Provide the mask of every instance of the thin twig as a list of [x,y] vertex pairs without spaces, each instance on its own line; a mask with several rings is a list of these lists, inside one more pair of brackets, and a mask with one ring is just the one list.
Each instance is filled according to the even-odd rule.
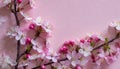
[[[14,0],[14,11],[13,11],[16,21],[17,26],[20,26],[20,24],[17,14],[17,6],[16,8],[17,5],[16,0]],[[15,65],[15,69],[18,69],[19,60],[18,59],[20,52],[20,40],[18,40],[17,43],[17,55],[16,60],[17,64]]]

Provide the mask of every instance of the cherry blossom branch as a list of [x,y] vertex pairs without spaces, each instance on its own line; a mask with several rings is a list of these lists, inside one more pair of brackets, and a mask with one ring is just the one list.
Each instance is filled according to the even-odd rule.
[[[120,33],[116,33],[118,34],[112,39],[106,43],[104,43],[94,48],[93,49],[92,51],[96,50],[106,45],[107,44],[111,43],[111,42],[115,41],[115,40],[120,38]],[[55,62],[51,61],[49,62],[43,65],[46,65],[44,66],[50,65],[54,63]],[[65,58],[63,59],[58,60],[58,62],[65,61],[69,59]],[[41,67],[40,65],[38,66],[37,66],[31,69],[37,69]]]
[[[19,59],[24,55],[29,53],[31,50],[33,45],[31,43],[30,48],[29,52],[27,49],[22,53],[20,55],[18,58]],[[37,32],[34,39],[35,40],[38,38],[40,33],[38,32]]]
[[104,46],[105,45],[110,43],[119,38],[120,38],[120,33],[116,33],[118,34],[112,39],[106,43],[100,45],[94,48],[92,51],[96,50]]
[[[17,14],[17,5],[16,0],[14,0],[14,8],[13,12],[15,17],[17,26],[20,26],[20,24]],[[15,69],[19,69],[18,68],[19,61],[18,58],[20,54],[20,40],[18,40],[17,43],[17,55],[16,60],[17,64],[15,65]]]

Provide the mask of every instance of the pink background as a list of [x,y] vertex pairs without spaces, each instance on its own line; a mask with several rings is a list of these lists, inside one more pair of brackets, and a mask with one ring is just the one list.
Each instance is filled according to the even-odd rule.
[[[35,5],[36,7],[28,12],[30,16],[34,16],[35,17],[40,16],[44,18],[44,19],[48,19],[53,26],[53,36],[50,38],[51,42],[51,49],[57,50],[62,43],[67,40],[74,39],[78,39],[83,38],[86,34],[87,33],[99,33],[105,29],[106,29],[109,23],[114,20],[119,20],[120,14],[120,0],[36,0],[36,3],[38,4]],[[5,35],[5,31],[7,30],[3,31],[3,30],[7,28],[9,28],[5,26],[9,23],[5,23],[4,26],[0,26],[3,29],[0,29],[3,33],[0,34],[0,46],[7,45],[7,44],[3,42],[3,38]],[[119,69],[120,67],[120,57],[116,62],[108,66],[104,69]],[[2,13],[4,12],[3,11],[7,12],[4,9],[2,12],[0,8],[0,14],[5,15],[7,15]]]

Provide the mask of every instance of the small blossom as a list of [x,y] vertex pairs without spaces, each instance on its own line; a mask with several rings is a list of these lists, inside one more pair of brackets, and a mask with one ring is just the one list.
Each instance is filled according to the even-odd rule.
[[25,43],[26,35],[18,28],[20,27],[14,27],[10,29],[11,30],[7,32],[7,36],[10,36],[10,38],[15,38],[16,40],[20,40],[20,43],[24,45]]
[[32,55],[27,55],[29,56],[28,59],[30,60],[34,60],[42,57],[41,56],[40,54],[34,54]]
[[120,28],[120,21],[115,21],[110,24],[111,27],[115,27],[117,31],[118,30],[119,32]]
[[67,57],[73,67],[77,66],[78,64],[81,65],[85,65],[88,61],[88,59],[87,59],[81,55],[82,54],[75,52],[77,51],[72,51],[72,53],[69,52],[67,55]]
[[33,8],[35,7],[35,0],[29,0],[30,4],[30,7]]
[[35,40],[31,40],[31,42],[33,45],[33,49],[37,51],[39,53],[43,52],[42,46],[36,41]]
[[48,21],[46,23],[45,21],[42,25],[42,26],[46,33],[47,32],[49,34],[51,34],[51,26]]
[[92,45],[91,47],[90,44],[86,42],[84,44],[80,44],[81,49],[80,47],[79,52],[79,53],[83,54],[86,58],[88,56],[91,55],[91,52],[93,48],[92,49]]
[[16,62],[13,60],[8,56],[4,54],[0,54],[0,68],[3,69],[11,69],[11,67],[16,65]]
[[33,19],[22,11],[20,11],[20,13],[23,17],[25,21],[29,21]]
[[37,26],[41,26],[42,24],[42,18],[41,17],[37,17],[36,20],[33,21],[33,23],[34,21]]
[[11,3],[12,0],[0,0],[0,8],[3,7],[4,7],[10,3]]
[[8,18],[4,16],[0,16],[0,25],[4,24],[7,20]]
[[58,57],[57,53],[54,52],[50,50],[48,55],[45,57],[48,59],[54,61],[52,62],[57,62],[57,55]]

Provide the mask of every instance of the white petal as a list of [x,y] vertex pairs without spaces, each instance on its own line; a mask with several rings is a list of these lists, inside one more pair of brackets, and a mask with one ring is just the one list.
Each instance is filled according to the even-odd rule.
[[116,29],[119,30],[120,30],[120,26],[117,26]]
[[52,59],[52,57],[48,55],[48,56],[45,57],[48,59]]
[[52,61],[55,62],[57,62],[57,59],[54,57],[52,57]]
[[71,62],[72,66],[74,66],[75,67],[77,63],[74,61]]
[[20,41],[21,44],[24,45],[25,45],[25,40],[26,42],[25,38],[22,38]]
[[66,56],[70,61],[72,57],[71,56],[71,55],[67,54]]

